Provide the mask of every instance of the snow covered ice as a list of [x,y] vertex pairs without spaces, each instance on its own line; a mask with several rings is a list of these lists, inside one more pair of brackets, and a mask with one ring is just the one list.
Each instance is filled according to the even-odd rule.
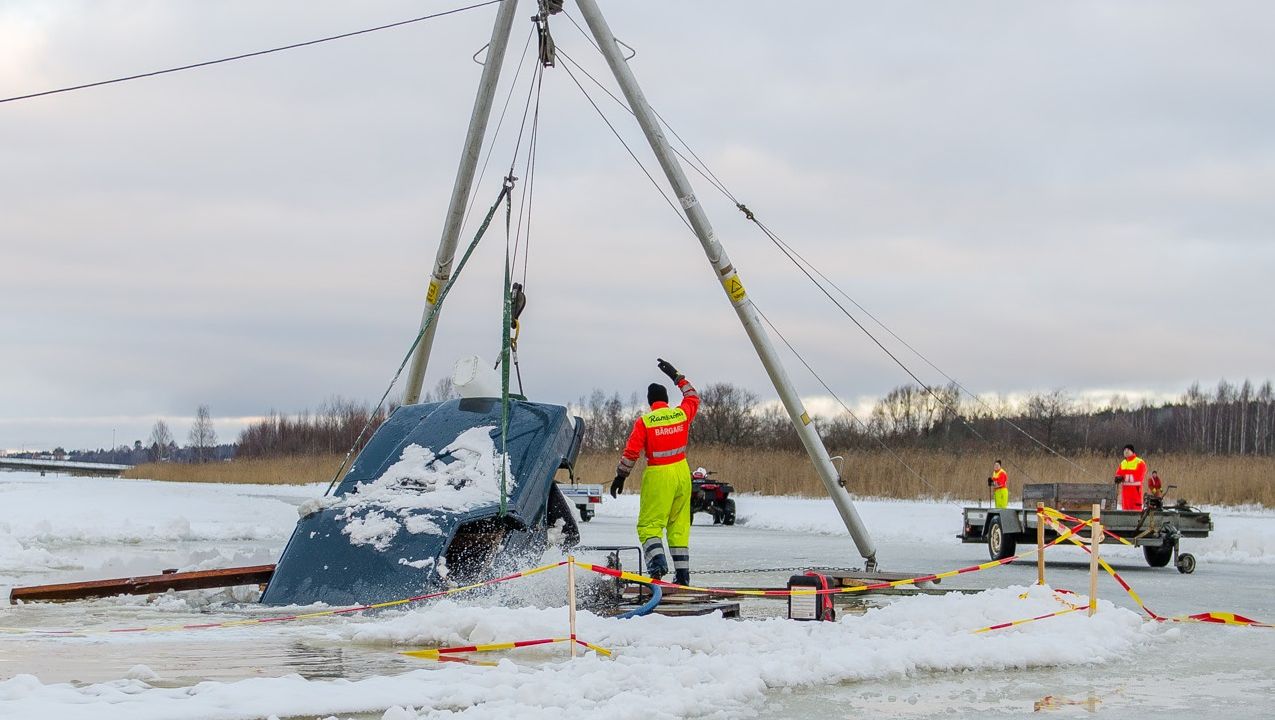
[[[970,635],[974,628],[1064,609],[1047,588],[1031,587],[1035,566],[1028,563],[961,578],[963,587],[986,588],[982,593],[894,598],[866,608],[841,605],[836,623],[799,623],[782,619],[782,601],[751,601],[748,620],[650,617],[621,621],[581,612],[579,636],[615,651],[615,657],[567,659],[565,645],[550,645],[481,657],[497,667],[434,663],[398,655],[404,649],[561,636],[566,633],[565,578],[561,569],[505,586],[501,594],[447,599],[382,614],[192,632],[51,637],[0,634],[0,718],[208,718],[325,717],[406,720],[422,717],[614,718],[875,716],[930,717],[937,713],[1034,718],[1033,703],[1046,696],[1097,702],[1099,711],[1149,719],[1204,706],[1224,717],[1268,717],[1275,684],[1269,671],[1275,631],[1147,622],[1109,580],[1100,585],[1101,610],[1095,618],[1076,613],[995,633]],[[299,505],[322,493],[322,487],[227,486],[57,477],[0,473],[0,586],[150,573],[166,567],[213,567],[272,561],[293,529]],[[1215,509],[1215,536],[1189,545],[1202,561],[1195,576],[1145,568],[1138,553],[1113,548],[1110,556],[1151,607],[1166,613],[1230,610],[1261,619],[1275,618],[1270,564],[1275,552],[1275,514],[1266,511]],[[826,501],[742,495],[735,528],[696,524],[692,534],[696,570],[801,565],[855,565],[858,559]],[[242,603],[250,597],[207,591],[67,604],[35,604],[0,608],[0,626],[98,628],[216,621],[275,615],[281,610]],[[958,543],[959,503],[867,501],[858,504],[889,569],[932,572],[985,560],[984,547]],[[636,497],[603,502],[594,521],[581,526],[585,544],[632,544]],[[1060,549],[1049,557],[1052,584],[1083,591],[1087,564],[1080,550]],[[698,577],[698,583],[781,586],[787,572]],[[1078,706],[1064,706],[1058,717],[1089,715]]]

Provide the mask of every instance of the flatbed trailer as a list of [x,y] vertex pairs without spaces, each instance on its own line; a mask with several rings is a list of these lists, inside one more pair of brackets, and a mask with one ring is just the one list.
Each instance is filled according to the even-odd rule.
[[[1182,573],[1192,573],[1196,565],[1194,555],[1178,552],[1181,538],[1205,538],[1214,527],[1209,513],[1196,510],[1183,502],[1170,506],[1150,496],[1143,512],[1117,510],[1115,485],[1071,483],[1026,484],[1021,508],[967,507],[963,509],[962,543],[985,543],[992,559],[999,560],[1015,555],[1018,543],[1033,544],[1037,541],[1037,501],[1082,520],[1090,520],[1094,503],[1101,506],[1102,526],[1141,548],[1149,567],[1164,567],[1172,563]],[[1046,524],[1045,542],[1057,539],[1057,533]],[[1104,536],[1103,542],[1111,543],[1120,541]]]

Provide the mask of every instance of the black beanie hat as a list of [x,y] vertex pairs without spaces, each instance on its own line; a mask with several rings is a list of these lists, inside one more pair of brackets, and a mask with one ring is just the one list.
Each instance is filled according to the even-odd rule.
[[648,386],[647,395],[647,400],[648,404],[652,404],[656,402],[668,402],[668,393],[666,388],[662,385],[658,383],[653,383]]

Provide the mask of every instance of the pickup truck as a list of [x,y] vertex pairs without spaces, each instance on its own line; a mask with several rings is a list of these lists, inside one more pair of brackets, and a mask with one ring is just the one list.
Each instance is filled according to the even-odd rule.
[[596,513],[592,505],[602,503],[603,487],[599,484],[558,483],[559,488],[568,501],[578,508],[580,516],[582,522],[589,522]]

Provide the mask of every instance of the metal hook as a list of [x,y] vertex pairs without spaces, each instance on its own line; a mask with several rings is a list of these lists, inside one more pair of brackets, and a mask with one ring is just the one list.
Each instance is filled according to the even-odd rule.
[[620,46],[628,50],[631,53],[623,59],[627,62],[636,56],[636,50],[618,38],[613,37],[613,40]]
[[472,56],[472,60],[481,66],[485,66],[485,59],[481,61],[478,59],[478,55],[483,53],[487,49],[489,48],[490,44],[489,42],[478,49]]
[[832,456],[829,460],[837,461],[838,477],[838,484],[845,489],[846,486],[844,476],[844,457],[839,455],[837,456]]

